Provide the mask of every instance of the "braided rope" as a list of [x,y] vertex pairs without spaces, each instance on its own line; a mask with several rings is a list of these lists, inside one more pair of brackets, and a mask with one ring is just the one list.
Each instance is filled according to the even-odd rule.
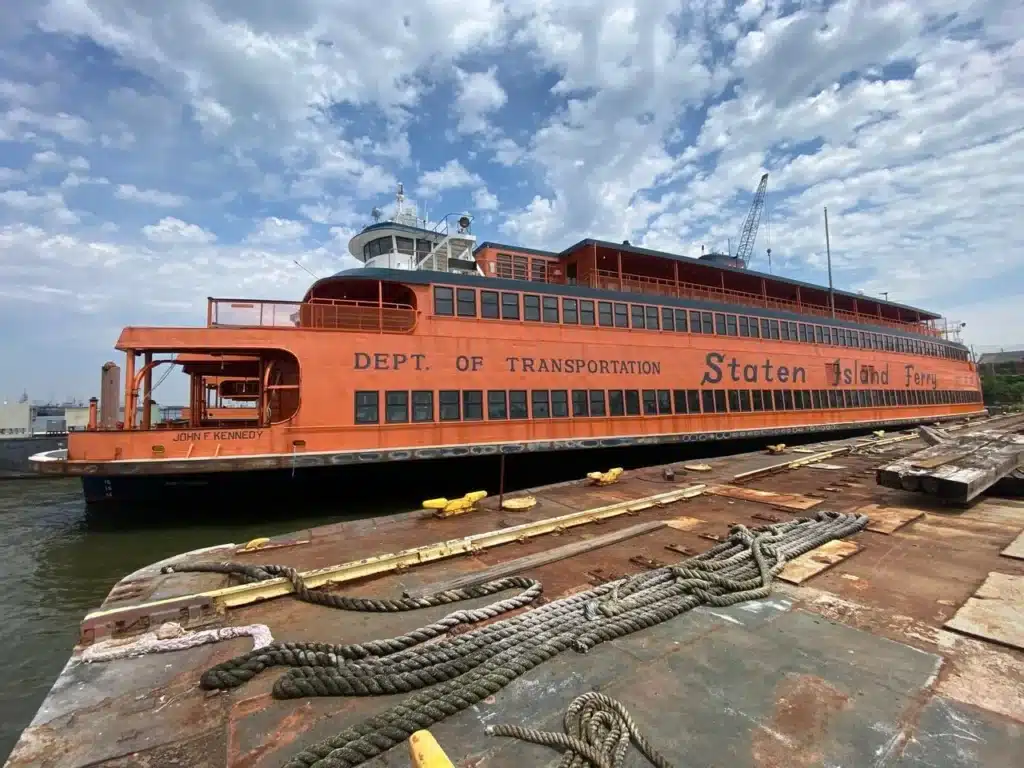
[[546,660],[569,649],[584,653],[601,643],[659,624],[701,605],[725,606],[770,595],[772,580],[786,562],[829,541],[856,533],[868,523],[867,516],[820,511],[814,518],[796,519],[755,529],[734,525],[726,541],[681,563],[598,586],[454,637],[440,637],[456,625],[484,620],[532,602],[540,593],[539,582],[514,576],[471,589],[392,601],[340,597],[306,588],[295,571],[278,566],[255,566],[218,563],[174,569],[236,573],[253,580],[288,575],[300,599],[349,610],[403,610],[452,602],[515,587],[524,588],[521,594],[480,609],[457,611],[436,622],[396,638],[346,645],[319,643],[276,643],[211,668],[201,677],[200,686],[209,689],[237,687],[271,665],[291,666],[273,685],[275,698],[335,695],[412,694],[401,703],[296,754],[284,768],[351,768],[387,751],[414,733],[481,701]]
[[558,768],[622,768],[631,741],[648,761],[657,768],[672,768],[668,760],[658,753],[643,735],[623,705],[602,693],[586,692],[570,702],[564,718],[565,733],[548,732],[504,724],[486,727],[486,732],[490,735],[515,738],[561,750],[565,753]]

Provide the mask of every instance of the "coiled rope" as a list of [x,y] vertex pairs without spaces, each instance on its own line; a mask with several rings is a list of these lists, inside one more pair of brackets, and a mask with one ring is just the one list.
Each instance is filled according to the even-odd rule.
[[565,733],[546,732],[513,725],[496,725],[486,727],[488,735],[512,737],[561,750],[565,753],[558,768],[622,768],[631,740],[647,761],[658,768],[672,768],[671,764],[659,754],[641,733],[628,712],[621,703],[601,693],[587,692],[571,701],[564,718]]
[[[283,575],[291,579],[299,599],[348,610],[377,611],[407,610],[468,599],[515,587],[524,588],[521,594],[479,609],[457,611],[434,623],[395,638],[359,644],[276,643],[215,666],[203,674],[199,684],[207,690],[236,687],[268,667],[280,665],[293,667],[277,680],[272,691],[276,698],[335,695],[375,695],[414,691],[405,701],[293,756],[285,768],[351,768],[388,750],[409,736],[481,701],[548,659],[571,648],[582,654],[599,644],[663,622],[701,605],[725,606],[769,596],[773,578],[788,561],[823,544],[861,530],[869,522],[866,516],[822,511],[813,518],[796,519],[751,530],[743,525],[733,526],[727,539],[709,550],[680,563],[590,589],[454,637],[439,638],[456,625],[484,620],[532,602],[540,593],[540,582],[515,576],[470,589],[391,601],[344,597],[306,588],[295,570],[279,566],[251,566],[226,563],[174,566],[173,570],[203,570],[239,574],[251,581]],[[425,647],[416,647],[440,637]]]

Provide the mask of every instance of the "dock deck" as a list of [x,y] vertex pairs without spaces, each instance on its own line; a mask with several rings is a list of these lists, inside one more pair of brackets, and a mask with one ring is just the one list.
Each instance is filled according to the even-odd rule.
[[[560,732],[566,706],[584,691],[600,691],[623,703],[648,739],[673,765],[739,767],[890,766],[960,768],[1019,764],[1024,724],[1024,545],[1013,545],[1024,530],[1024,502],[987,495],[966,510],[939,506],[922,496],[876,485],[875,469],[924,446],[910,433],[823,443],[783,455],[749,454],[711,460],[707,473],[672,465],[676,477],[666,481],[661,467],[626,472],[619,482],[602,488],[577,482],[531,490],[538,503],[527,511],[500,510],[493,495],[475,511],[441,520],[422,511],[301,530],[244,553],[235,545],[186,556],[176,563],[219,561],[285,565],[347,579],[393,561],[385,558],[338,570],[338,564],[425,546],[423,563],[349,581],[337,589],[348,596],[395,597],[510,561],[661,519],[670,524],[519,573],[541,581],[547,602],[707,550],[737,522],[752,528],[828,510],[868,514],[869,527],[848,539],[855,544],[835,557],[811,557],[776,581],[771,597],[727,607],[701,607],[579,654],[571,649],[537,666],[501,690],[429,729],[459,767],[552,765],[559,757],[551,748],[486,734],[485,726],[506,723]],[[85,664],[79,646],[8,761],[10,768],[110,766],[281,766],[311,745],[393,707],[408,695],[274,700],[270,689],[286,668],[271,668],[230,692],[208,692],[197,687],[202,671],[252,649],[247,636],[187,650]],[[197,628],[265,624],[277,641],[361,642],[400,635],[462,608],[483,607],[497,596],[400,613],[351,612],[301,602],[268,582],[225,591],[229,577],[207,573],[163,573],[156,565],[125,578],[83,626],[83,639],[96,642],[125,624],[191,616]],[[602,520],[549,526],[553,531],[497,545],[486,534],[590,510],[607,510]],[[475,535],[487,548],[450,557],[436,544]],[[364,765],[409,766],[408,748],[400,745]],[[1020,416],[986,423],[1010,430],[1024,424]],[[661,495],[704,485],[691,494]],[[154,608],[152,602],[192,596]]]

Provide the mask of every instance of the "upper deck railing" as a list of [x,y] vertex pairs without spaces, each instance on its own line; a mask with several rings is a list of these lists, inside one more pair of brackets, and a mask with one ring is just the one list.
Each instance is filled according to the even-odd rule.
[[385,302],[316,299],[310,302],[288,302],[240,299],[208,298],[208,327],[227,327],[244,328],[253,327],[355,331],[389,333],[409,333],[417,326],[417,311],[410,305]]
[[[769,297],[752,293],[651,277],[624,274],[603,270],[593,270],[580,278],[580,282],[593,288],[708,300],[745,306],[766,308],[828,318],[832,317],[832,311],[828,308]],[[926,321],[918,322],[904,322],[862,313],[855,313],[836,309],[834,318],[870,325],[890,327],[918,334],[939,337],[943,337],[943,331]]]

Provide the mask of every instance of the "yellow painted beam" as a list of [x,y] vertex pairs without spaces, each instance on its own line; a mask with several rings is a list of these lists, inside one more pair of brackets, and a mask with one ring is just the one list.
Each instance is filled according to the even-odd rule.
[[409,740],[410,756],[413,768],[454,768],[453,764],[429,731],[425,730],[420,730],[413,733]]

